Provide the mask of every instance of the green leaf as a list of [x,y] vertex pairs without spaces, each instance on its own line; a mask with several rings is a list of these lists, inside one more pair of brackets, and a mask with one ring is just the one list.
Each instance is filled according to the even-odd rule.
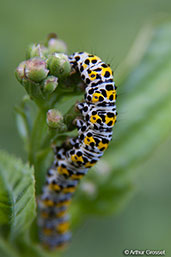
[[29,97],[30,96],[25,95],[19,105],[15,106],[15,112],[17,128],[20,135],[24,143],[25,149],[28,153],[32,129],[33,129],[33,125],[37,111],[36,106],[33,102]]
[[169,23],[157,27],[154,31],[153,38],[146,51],[144,56],[137,67],[133,70],[121,85],[119,85],[120,89],[118,93],[122,95],[119,97],[118,118],[118,122],[115,127],[113,140],[109,147],[109,148],[105,155],[105,159],[109,162],[113,170],[126,169],[140,161],[150,154],[169,133],[171,126],[170,114],[171,90],[170,86],[171,76],[171,27]]
[[13,239],[25,231],[28,230],[30,225],[34,219],[36,214],[35,189],[34,190],[35,185],[33,168],[31,168],[27,165],[22,163],[21,160],[17,159],[2,151],[0,151],[0,212],[0,226],[7,226],[7,231],[11,239]]

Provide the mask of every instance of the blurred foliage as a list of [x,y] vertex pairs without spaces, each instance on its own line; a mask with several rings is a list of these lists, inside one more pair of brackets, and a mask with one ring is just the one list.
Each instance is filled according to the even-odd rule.
[[[124,121],[120,120],[114,131],[114,137],[112,142],[103,159],[99,161],[98,165],[93,168],[81,184],[78,191],[75,196],[70,211],[72,215],[72,226],[78,226],[80,221],[89,215],[95,214],[102,215],[113,213],[120,209],[130,196],[133,186],[129,174],[130,169],[136,165],[151,153],[162,140],[167,137],[171,128],[170,118],[171,102],[170,80],[171,78],[171,46],[169,43],[171,39],[171,23],[168,22],[157,26],[152,33],[152,39],[147,47],[141,59],[131,64],[127,74],[119,85],[118,91],[122,96],[118,101],[118,112],[124,119]],[[0,239],[0,250],[2,256],[49,256],[57,256],[56,253],[49,253],[42,249],[28,232],[28,229],[35,215],[34,183],[33,170],[16,159],[2,152],[0,156],[0,175],[2,178],[2,182],[0,195],[2,208],[0,214],[1,217],[2,239]],[[50,147],[50,142],[57,141],[62,142],[71,132],[61,131],[57,128],[49,129],[46,123],[46,113],[49,108],[54,107],[61,111],[65,118],[66,126],[71,123],[76,116],[73,114],[74,110],[71,106],[78,97],[72,95],[74,94],[69,87],[68,96],[66,93],[61,102],[50,101],[51,105],[43,107],[41,99],[41,105],[36,101],[37,107],[25,96],[20,105],[16,107],[17,115],[17,122],[20,134],[24,141],[26,150],[29,152],[28,158],[30,163],[34,165],[38,192],[43,182],[46,171],[52,160],[52,153]],[[55,98],[60,95],[62,91],[55,88]],[[34,222],[31,228],[33,235],[35,228]],[[78,90],[77,94],[80,95],[81,91],[78,82]],[[28,90],[29,94],[34,94],[35,91]],[[69,82],[61,80],[62,85]],[[42,101],[47,101],[45,95]],[[138,56],[138,52],[131,51]],[[6,237],[11,239],[6,242]],[[71,129],[75,133],[73,126]],[[60,90],[60,83],[58,86]]]

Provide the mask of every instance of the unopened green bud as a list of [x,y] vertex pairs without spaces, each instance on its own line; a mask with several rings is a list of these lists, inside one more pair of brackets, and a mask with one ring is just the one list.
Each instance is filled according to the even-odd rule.
[[46,67],[46,62],[42,59],[39,57],[35,57],[26,61],[25,74],[27,78],[35,82],[40,82],[48,76],[49,71]]
[[58,82],[58,78],[53,76],[48,76],[43,82],[43,92],[49,94],[50,94],[55,91],[56,87],[57,89]]
[[50,74],[51,74],[60,78],[60,77],[64,77],[69,76],[69,75],[71,71],[71,66],[68,59],[67,55],[60,53],[56,53],[50,56],[49,57],[47,61],[48,69],[50,70]]
[[54,109],[50,109],[49,111],[48,109],[47,116],[47,123],[49,127],[54,128],[59,128],[63,122],[63,117],[62,115],[58,110]]
[[51,52],[51,54],[56,52],[61,53],[66,53],[67,51],[67,47],[64,41],[61,40],[56,38],[51,38],[48,42],[48,49],[50,54]]
[[45,58],[46,53],[47,55],[48,50],[45,46],[38,44],[30,44],[27,49],[26,52],[26,59],[29,59],[34,57],[38,57]]
[[25,76],[25,73],[26,61],[23,61],[23,63],[22,61],[16,69],[15,75],[16,75],[17,80],[21,83]]

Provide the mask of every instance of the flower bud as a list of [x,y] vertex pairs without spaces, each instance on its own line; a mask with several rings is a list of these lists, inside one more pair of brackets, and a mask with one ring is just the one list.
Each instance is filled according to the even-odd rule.
[[30,44],[27,49],[26,52],[26,59],[29,59],[35,57],[39,57],[44,58],[48,51],[48,50],[45,46],[38,44]]
[[51,54],[55,52],[62,53],[66,53],[67,51],[67,47],[64,41],[61,40],[56,38],[50,38],[48,42],[48,45],[49,53],[51,53]]
[[39,82],[46,78],[49,72],[49,71],[46,67],[46,62],[42,59],[39,57],[35,57],[26,61],[25,74],[27,78],[35,82]]
[[43,82],[43,92],[49,94],[50,94],[55,91],[56,87],[57,89],[58,82],[58,78],[53,76],[48,76]]
[[67,55],[60,53],[56,53],[50,56],[49,57],[47,61],[48,69],[50,70],[50,74],[51,74],[60,78],[60,77],[64,77],[69,76],[71,69],[70,63],[69,63]]
[[47,116],[47,123],[49,127],[54,128],[58,128],[61,124],[63,120],[63,116],[62,115],[58,110],[54,109],[50,109],[49,111],[48,109]]
[[15,74],[17,79],[21,84],[22,82],[22,81],[24,78],[25,77],[25,73],[26,61],[23,61],[23,63],[22,61],[16,69]]

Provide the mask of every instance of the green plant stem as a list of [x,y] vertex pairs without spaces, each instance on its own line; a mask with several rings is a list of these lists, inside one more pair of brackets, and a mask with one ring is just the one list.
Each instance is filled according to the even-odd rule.
[[39,109],[36,117],[35,120],[33,128],[30,139],[29,149],[28,158],[30,164],[33,165],[35,162],[35,158],[36,154],[40,147],[42,141],[43,133],[44,129],[45,131],[45,123],[46,113]]

